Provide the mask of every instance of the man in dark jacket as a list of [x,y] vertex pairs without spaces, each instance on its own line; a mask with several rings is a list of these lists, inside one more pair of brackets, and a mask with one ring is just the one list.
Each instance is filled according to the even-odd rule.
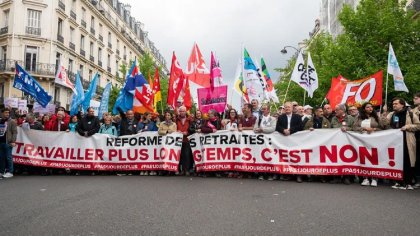
[[302,119],[300,115],[291,113],[293,112],[292,103],[288,102],[284,103],[285,114],[279,116],[278,121],[277,119],[276,131],[286,136],[290,135],[299,131],[303,131]]
[[99,131],[100,127],[100,122],[98,118],[94,116],[94,109],[91,107],[89,107],[87,111],[87,113],[78,123],[77,127],[77,131],[81,136],[88,137],[93,135]]
[[117,108],[120,113],[121,118],[120,127],[120,136],[126,135],[130,135],[137,134],[137,125],[139,121],[134,117],[134,113],[132,110],[128,110],[125,114],[121,108]]
[[[284,105],[285,113],[279,116],[277,121],[276,130],[277,131],[285,136],[288,136],[299,131],[303,131],[303,125],[301,116],[297,114],[293,114],[293,106],[291,102],[286,102]],[[296,177],[297,182],[300,183],[302,182],[302,176],[298,175]],[[289,178],[281,174],[280,179],[283,180],[288,180]]]
[[[16,146],[17,132],[17,125],[16,121],[10,118],[10,109],[5,108],[2,113],[3,116],[0,120],[0,178],[8,178],[13,177],[13,167],[12,149]],[[4,174],[6,167],[7,162],[7,168],[8,172]]]

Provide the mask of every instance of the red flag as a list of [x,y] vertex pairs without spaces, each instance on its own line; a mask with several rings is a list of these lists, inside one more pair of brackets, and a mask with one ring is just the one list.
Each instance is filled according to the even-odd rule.
[[185,79],[184,94],[183,99],[184,97],[184,105],[186,108],[188,112],[192,107],[192,97],[191,97],[189,81],[188,79]]
[[153,92],[151,88],[150,89],[145,85],[147,84],[143,84],[141,93],[137,88],[135,91],[135,96],[147,110],[147,111],[152,112],[154,111],[153,106]]
[[175,55],[175,51],[173,54],[171,68],[169,82],[167,103],[175,109],[177,100],[182,89],[185,78],[185,76]]
[[185,75],[189,80],[198,85],[202,87],[210,87],[210,83],[209,79],[210,77],[210,73],[207,67],[206,67],[204,59],[199,48],[197,44],[195,43],[188,61],[187,68]]
[[382,70],[378,72],[365,78],[352,81],[346,79],[340,75],[336,78],[332,79],[331,87],[326,97],[329,101],[332,107],[334,107],[339,104],[346,104],[349,106],[355,105],[355,106],[359,107],[365,102],[371,102],[375,106],[382,105],[382,85],[383,75]]
[[210,88],[213,89],[214,89],[215,85],[219,86],[222,84],[221,79],[222,78],[220,66],[214,55],[212,51],[211,53],[211,58],[210,77]]

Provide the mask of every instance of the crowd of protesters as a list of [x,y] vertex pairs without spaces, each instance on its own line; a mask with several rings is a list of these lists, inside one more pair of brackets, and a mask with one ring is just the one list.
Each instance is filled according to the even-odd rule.
[[[244,104],[240,113],[228,105],[226,111],[220,114],[213,110],[203,113],[198,110],[189,114],[181,102],[175,110],[168,109],[162,114],[154,113],[136,114],[131,110],[124,112],[120,109],[118,115],[113,116],[107,113],[99,118],[95,116],[93,108],[89,108],[84,116],[80,113],[70,117],[62,106],[58,108],[56,114],[47,114],[43,115],[30,113],[25,115],[12,114],[12,110],[8,108],[3,109],[0,124],[0,178],[8,178],[13,177],[14,167],[11,153],[16,141],[18,125],[25,129],[42,130],[60,132],[73,132],[85,137],[98,133],[120,136],[129,135],[150,131],[157,131],[159,135],[165,135],[175,132],[183,133],[183,138],[179,170],[175,175],[198,175],[204,177],[210,176],[236,178],[257,178],[263,180],[295,180],[300,183],[304,181],[310,182],[315,181],[346,184],[359,183],[363,186],[377,186],[379,180],[385,183],[389,181],[361,176],[337,176],[333,177],[323,176],[282,175],[258,173],[222,172],[210,172],[196,173],[192,156],[191,148],[187,137],[195,133],[213,133],[219,130],[239,131],[252,130],[256,133],[270,133],[277,132],[283,135],[288,136],[303,130],[338,128],[345,132],[350,131],[361,132],[369,134],[386,129],[401,129],[404,138],[403,165],[404,180],[393,183],[392,188],[412,190],[420,186],[420,158],[419,141],[420,123],[419,119],[420,111],[420,91],[414,95],[412,108],[403,98],[393,98],[392,103],[392,111],[388,111],[385,105],[379,112],[370,102],[365,103],[359,108],[342,104],[332,107],[328,103],[321,107],[302,106],[295,102],[286,102],[276,112],[267,104],[259,104],[257,100],[253,100],[248,104]],[[149,171],[141,171],[139,175],[161,175],[161,172]],[[31,168],[38,171],[43,168]]]

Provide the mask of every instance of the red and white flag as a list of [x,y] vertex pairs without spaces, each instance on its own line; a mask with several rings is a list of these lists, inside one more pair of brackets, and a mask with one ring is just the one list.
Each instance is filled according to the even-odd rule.
[[74,84],[73,85],[67,75],[67,73],[64,67],[60,65],[58,68],[57,73],[55,79],[55,83],[58,84],[63,85],[61,86],[67,87],[71,89],[76,93],[75,89]]
[[204,59],[199,48],[197,44],[195,43],[188,61],[187,68],[185,75],[187,79],[192,82],[198,86],[203,87],[210,87],[210,72],[208,68],[206,67]]
[[184,73],[176,57],[175,52],[173,52],[170,75],[169,79],[168,92],[167,102],[171,107],[175,109],[176,107],[176,103],[181,92],[183,88],[185,77]]

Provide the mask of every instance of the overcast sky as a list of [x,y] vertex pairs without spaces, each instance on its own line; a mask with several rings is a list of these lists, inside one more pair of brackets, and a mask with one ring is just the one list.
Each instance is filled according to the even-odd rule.
[[244,44],[251,56],[259,61],[261,56],[263,56],[273,79],[277,80],[279,74],[272,69],[284,66],[287,60],[295,52],[291,49],[288,54],[284,55],[279,52],[284,46],[289,45],[297,47],[298,42],[309,37],[308,33],[313,29],[315,21],[319,16],[320,3],[316,0],[266,0],[262,1],[250,0],[151,0],[121,0],[131,5],[131,15],[145,24],[145,30],[149,32],[149,36],[166,60],[168,69],[170,69],[172,51],[175,51],[181,66],[185,68],[194,43],[197,42],[209,68],[210,52],[215,51],[220,62],[223,76],[227,82],[234,77],[237,63],[241,55],[241,45]]

